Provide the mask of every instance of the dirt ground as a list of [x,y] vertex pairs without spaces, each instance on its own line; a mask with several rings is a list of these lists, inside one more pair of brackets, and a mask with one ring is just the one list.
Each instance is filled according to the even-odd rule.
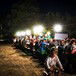
[[[32,56],[28,56],[20,50],[18,49],[17,49],[11,45],[10,44],[6,44],[4,45],[0,45],[0,76],[43,76],[42,73],[44,69],[40,64],[36,58],[35,60]],[[65,74],[65,76],[76,76],[76,75],[71,75]]]
[[35,60],[30,56],[28,56],[24,53],[17,49],[14,49],[16,48],[11,46],[11,45],[0,45],[0,76],[42,76],[43,67],[42,69],[39,65],[39,62],[38,64],[36,58]]

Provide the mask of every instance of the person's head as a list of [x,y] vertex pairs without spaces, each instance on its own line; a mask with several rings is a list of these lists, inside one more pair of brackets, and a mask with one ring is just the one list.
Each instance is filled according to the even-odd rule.
[[55,48],[53,48],[55,47],[51,48],[50,53],[50,57],[54,56],[55,52]]
[[46,42],[46,39],[43,39],[43,42]]
[[64,45],[66,43],[64,42],[66,41],[62,40],[60,41],[60,45]]
[[76,40],[71,40],[70,45],[75,45],[76,44]]

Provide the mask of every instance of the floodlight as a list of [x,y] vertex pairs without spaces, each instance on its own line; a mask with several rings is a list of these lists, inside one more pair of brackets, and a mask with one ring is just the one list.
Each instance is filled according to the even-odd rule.
[[53,28],[55,32],[61,32],[62,30],[62,25],[58,24],[55,24]]

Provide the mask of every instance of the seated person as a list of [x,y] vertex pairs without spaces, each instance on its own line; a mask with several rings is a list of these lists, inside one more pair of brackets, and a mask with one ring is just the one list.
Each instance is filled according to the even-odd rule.
[[50,54],[51,55],[47,58],[46,62],[47,68],[49,71],[49,73],[50,71],[52,75],[53,74],[52,76],[54,76],[54,73],[55,69],[58,69],[59,71],[62,70],[63,72],[63,67],[58,57],[55,53],[55,48],[52,48]]

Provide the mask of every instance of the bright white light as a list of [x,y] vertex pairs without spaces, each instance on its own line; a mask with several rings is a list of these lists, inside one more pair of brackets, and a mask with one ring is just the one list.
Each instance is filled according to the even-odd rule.
[[29,29],[25,31],[26,36],[27,35],[31,35],[31,29],[30,31]]
[[39,33],[39,36],[43,36],[43,33]]
[[19,36],[25,36],[25,32],[21,31],[20,32],[16,32],[16,34],[14,35]]
[[34,34],[38,34],[43,32],[44,28],[44,27],[40,25],[36,25],[33,29]]
[[25,36],[25,32],[22,31],[21,34],[21,36]]
[[21,32],[16,32],[15,36],[16,35],[17,36],[21,36]]
[[53,28],[55,32],[61,32],[62,30],[62,26],[59,24],[55,24]]

